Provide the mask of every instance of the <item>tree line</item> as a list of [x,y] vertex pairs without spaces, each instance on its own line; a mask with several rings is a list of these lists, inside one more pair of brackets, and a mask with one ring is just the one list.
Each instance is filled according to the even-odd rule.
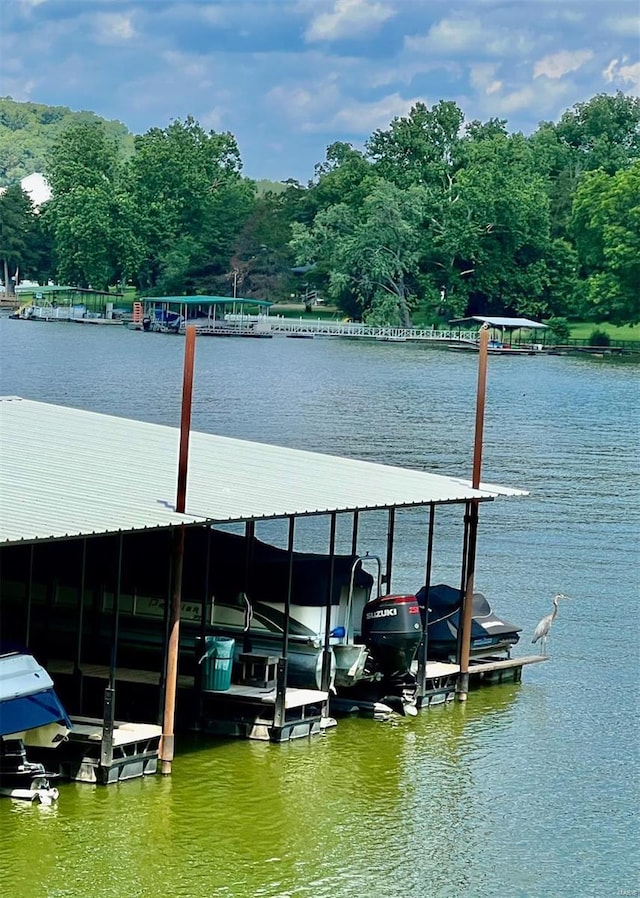
[[421,103],[370,136],[361,151],[342,141],[330,145],[307,185],[291,180],[273,186],[243,178],[240,152],[233,134],[205,130],[192,117],[136,136],[130,152],[102,122],[81,121],[60,132],[48,152],[44,168],[53,196],[37,213],[18,184],[10,187],[0,196],[0,251],[7,285],[18,266],[21,277],[105,289],[132,283],[145,294],[232,293],[276,301],[317,291],[333,301],[344,314],[373,323],[409,325],[417,319],[439,321],[468,314],[515,314],[541,319],[582,318],[626,324],[640,321],[640,99],[620,94],[600,94],[566,111],[557,122],[543,122],[530,136],[508,132],[505,119],[467,122],[458,104],[444,100],[430,108]]

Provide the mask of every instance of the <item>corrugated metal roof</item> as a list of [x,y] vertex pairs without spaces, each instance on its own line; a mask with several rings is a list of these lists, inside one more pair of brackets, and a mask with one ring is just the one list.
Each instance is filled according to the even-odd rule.
[[481,315],[476,315],[466,318],[454,319],[449,322],[452,324],[456,324],[475,321],[499,327],[514,328],[547,329],[548,325],[525,318],[517,317],[483,316]]
[[203,306],[212,305],[256,305],[267,307],[274,305],[274,302],[255,298],[226,297],[207,295],[191,295],[187,296],[167,296],[149,297],[145,298],[146,305],[160,305],[164,304],[169,305]]
[[487,500],[499,495],[524,495],[521,490],[492,486],[475,490],[464,480],[407,469],[193,432],[190,443],[186,514],[175,512],[179,442],[179,429],[11,397],[0,397],[0,544],[199,523],[213,523],[340,511],[461,502],[471,499]]

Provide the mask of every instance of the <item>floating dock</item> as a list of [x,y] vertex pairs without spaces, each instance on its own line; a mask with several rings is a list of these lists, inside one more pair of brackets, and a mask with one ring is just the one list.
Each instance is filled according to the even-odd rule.
[[97,718],[71,716],[73,726],[65,742],[53,748],[39,750],[36,754],[49,770],[64,779],[88,783],[106,785],[157,773],[161,727],[150,724],[115,721],[112,732],[106,733],[103,721]]

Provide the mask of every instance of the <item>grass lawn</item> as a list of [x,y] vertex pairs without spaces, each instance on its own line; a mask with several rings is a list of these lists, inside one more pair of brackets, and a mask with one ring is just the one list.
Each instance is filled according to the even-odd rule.
[[606,332],[612,340],[633,341],[640,342],[640,325],[627,325],[617,326],[606,322],[602,323],[598,323],[584,321],[580,322],[570,322],[570,339],[588,340],[595,329]]
[[320,305],[314,306],[311,312],[306,314],[304,304],[296,303],[276,303],[269,309],[269,315],[275,316],[279,315],[286,318],[305,318],[315,320],[343,320],[346,316],[334,306]]

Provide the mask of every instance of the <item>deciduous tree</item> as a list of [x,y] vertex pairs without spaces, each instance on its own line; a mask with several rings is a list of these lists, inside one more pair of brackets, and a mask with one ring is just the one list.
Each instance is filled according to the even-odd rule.
[[586,298],[592,313],[615,323],[640,322],[640,305],[638,298],[640,279],[640,162],[636,164],[611,176],[600,170],[585,176],[576,192],[573,208],[572,228],[583,273],[586,277]]

